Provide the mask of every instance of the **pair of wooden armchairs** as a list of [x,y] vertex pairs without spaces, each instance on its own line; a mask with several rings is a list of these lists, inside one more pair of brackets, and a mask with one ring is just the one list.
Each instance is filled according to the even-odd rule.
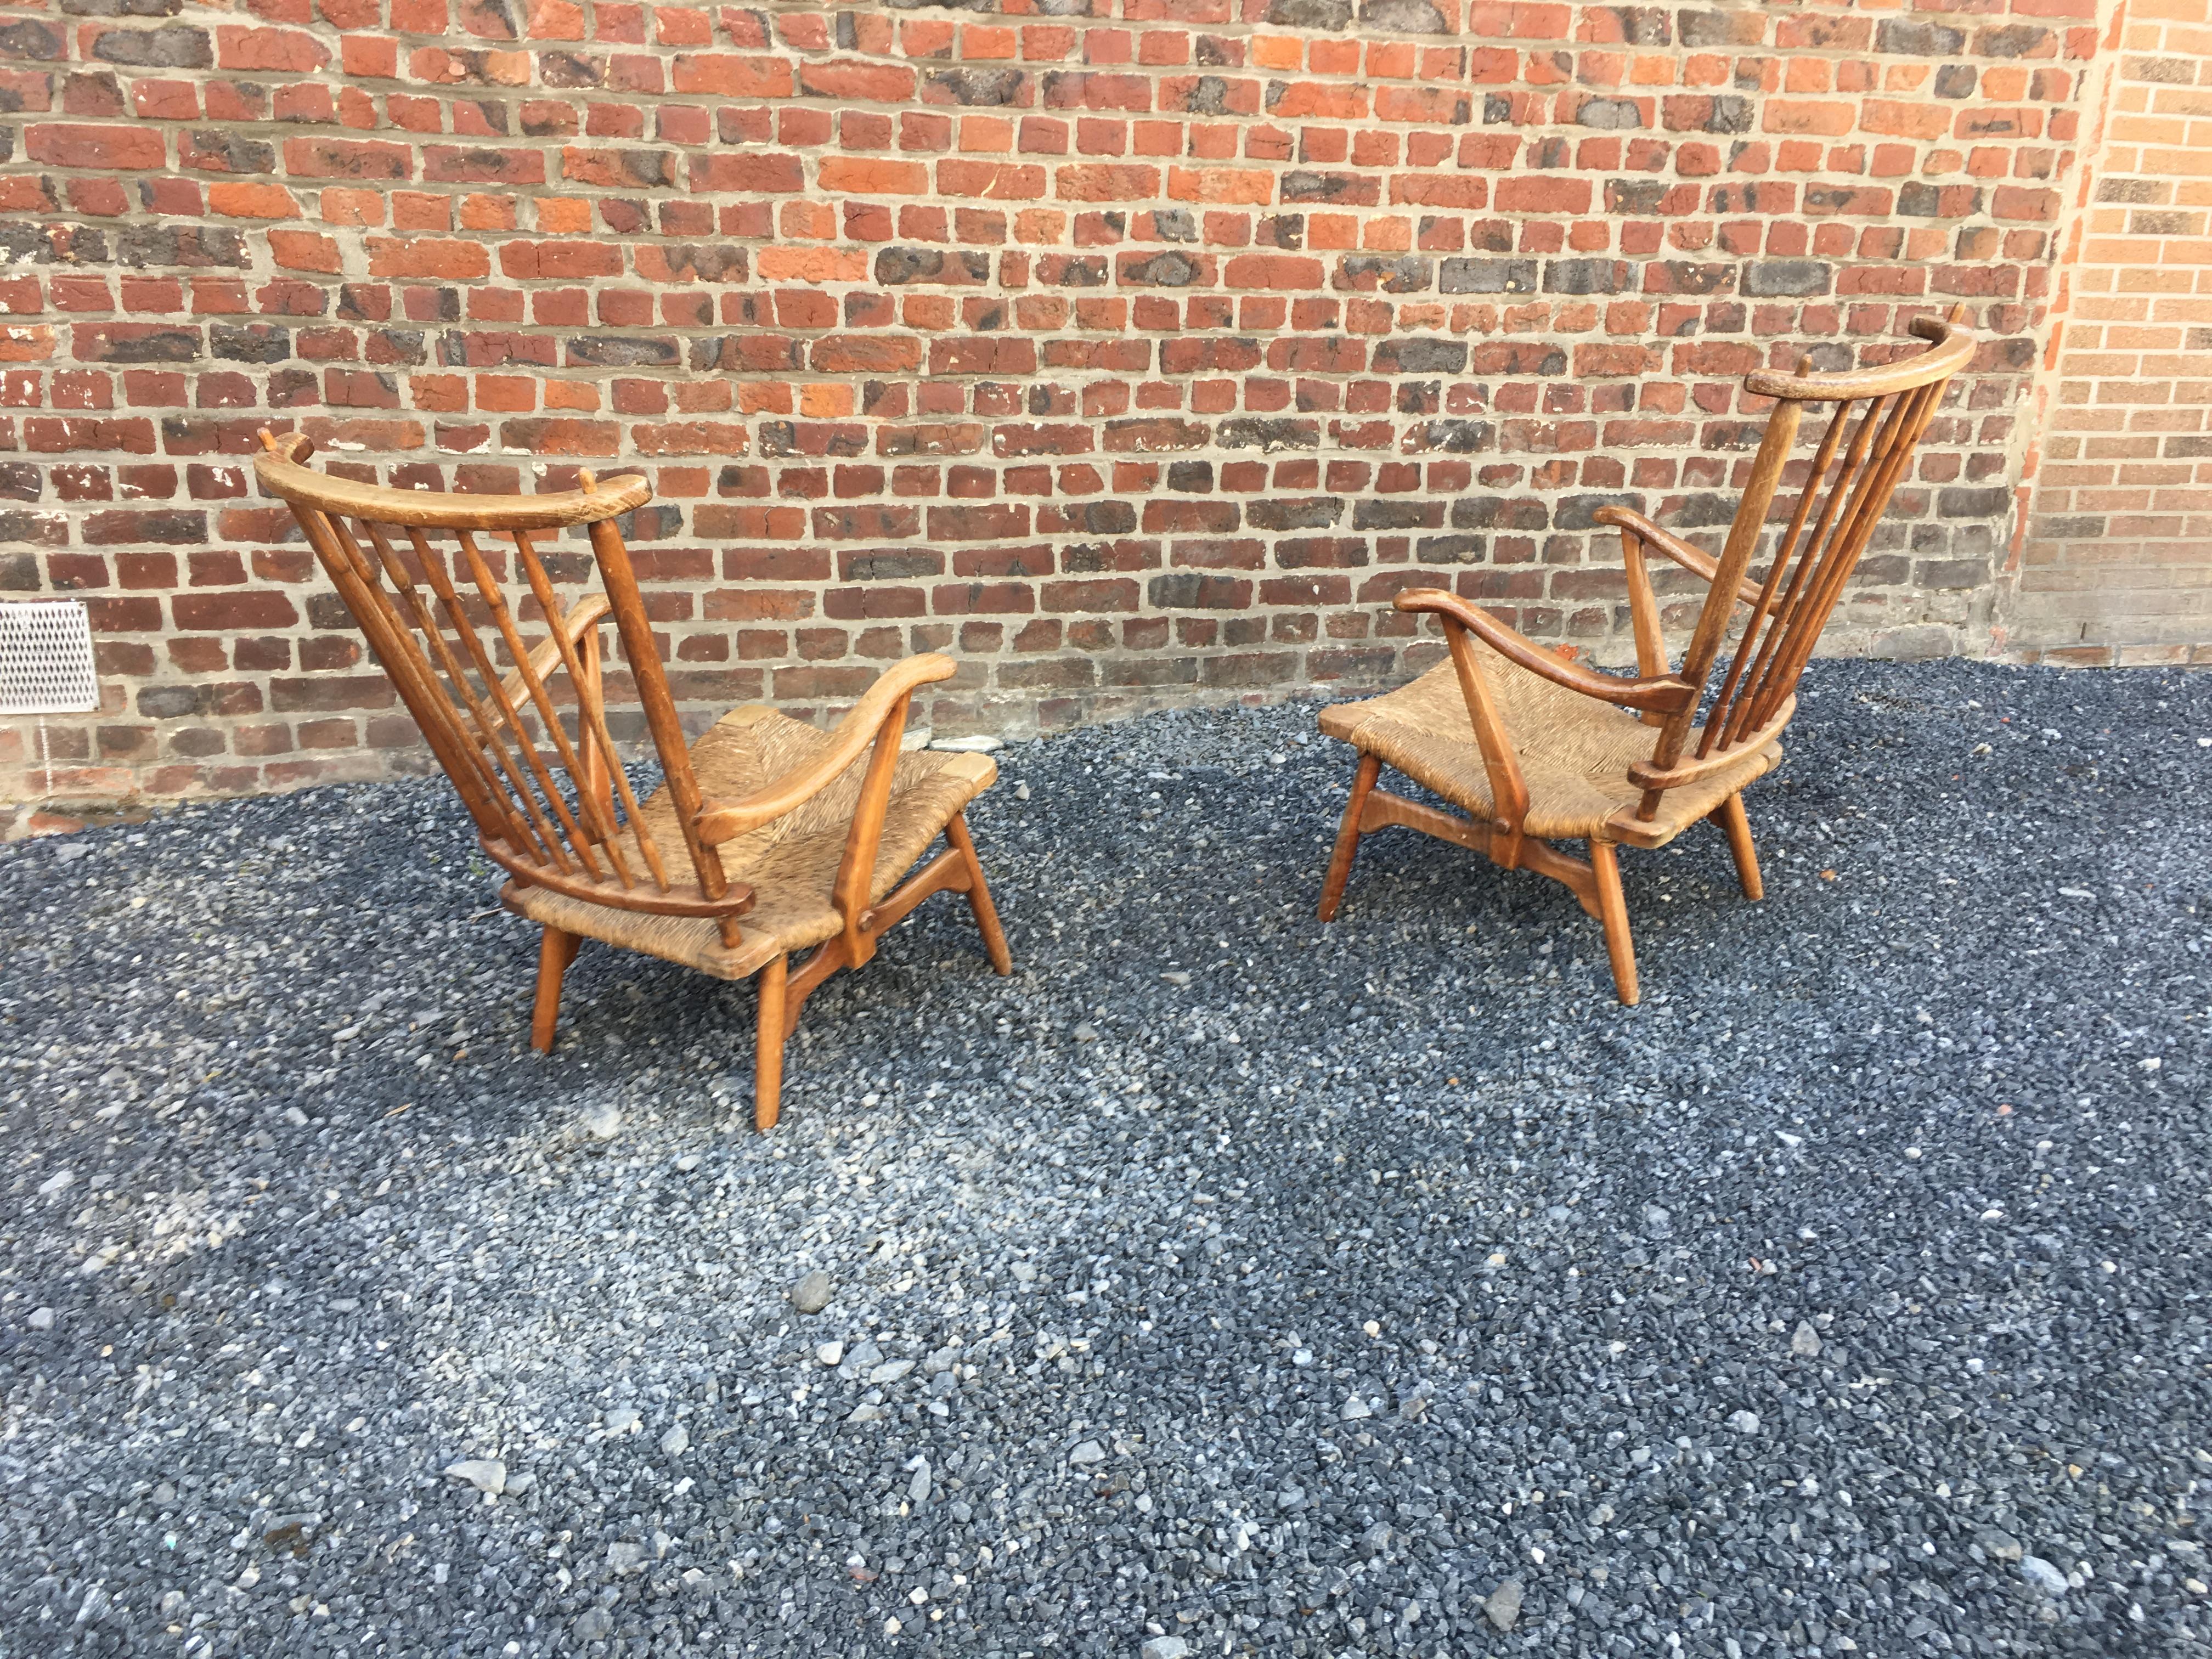
[[[617,519],[651,497],[641,477],[529,498],[422,494],[335,478],[306,468],[307,439],[264,434],[259,481],[285,501],[467,807],[486,855],[509,872],[502,902],[543,929],[532,1040],[551,1048],[563,975],[586,937],[656,956],[726,979],[759,978],[756,1123],[777,1121],[783,1049],[805,999],[830,974],[868,962],[883,932],[939,890],[966,894],[993,966],[1006,975],[1012,963],[963,811],[996,776],[988,757],[902,749],[910,697],[955,668],[934,653],[895,665],[829,733],[758,706],[742,707],[687,742]],[[1910,362],[1850,374],[1753,374],[1746,390],[1777,400],[1723,553],[1716,561],[1625,507],[1597,514],[1621,530],[1639,674],[1601,674],[1540,648],[1474,605],[1434,588],[1401,592],[1397,607],[1439,617],[1449,656],[1401,690],[1325,711],[1320,725],[1361,755],[1321,902],[1322,921],[1335,915],[1361,836],[1397,823],[1562,880],[1603,924],[1621,1001],[1637,1000],[1637,974],[1614,847],[1657,847],[1708,817],[1725,830],[1747,896],[1759,897],[1760,877],[1740,792],[1778,763],[1797,678],[1948,383],[1975,344],[1954,317],[1915,326],[1936,344]],[[600,628],[613,623],[665,781],[641,804],[608,728]],[[1646,552],[1662,555],[1711,584],[1680,671],[1668,671]],[[602,588],[564,609],[535,538],[584,527]],[[1800,492],[1761,583],[1747,580],[1778,486],[1796,471]],[[1802,405],[1837,406],[1810,462],[1792,459]],[[1462,817],[1377,787],[1386,763],[1463,811]],[[1731,631],[1738,647],[1700,723],[1705,684]],[[536,609],[533,623],[506,596],[518,577]],[[1560,838],[1587,842],[1588,863],[1548,846]],[[940,834],[945,849],[908,875]]]

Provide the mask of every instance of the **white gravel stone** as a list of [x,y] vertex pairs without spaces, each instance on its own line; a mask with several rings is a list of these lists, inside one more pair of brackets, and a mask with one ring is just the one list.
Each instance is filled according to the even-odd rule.
[[2026,1552],[2020,1540],[2002,1529],[1984,1527],[1977,1530],[1973,1540],[1987,1557],[2000,1563],[2016,1564],[2021,1561]]
[[2025,1554],[2019,1563],[2019,1570],[2022,1577],[2037,1589],[2052,1598],[2063,1597],[2071,1587],[2066,1574],[2053,1564],[2038,1556]]
[[496,1496],[505,1492],[507,1484],[507,1468],[503,1461],[496,1459],[469,1459],[447,1465],[443,1473],[450,1478],[468,1483],[481,1491]]
[[1493,1626],[1501,1632],[1512,1631],[1522,1609],[1523,1589],[1520,1580],[1509,1578],[1498,1585],[1483,1602],[1483,1611]]
[[791,1304],[804,1315],[817,1315],[828,1306],[834,1292],[832,1281],[826,1272],[816,1270],[807,1273],[793,1284],[788,1294]]

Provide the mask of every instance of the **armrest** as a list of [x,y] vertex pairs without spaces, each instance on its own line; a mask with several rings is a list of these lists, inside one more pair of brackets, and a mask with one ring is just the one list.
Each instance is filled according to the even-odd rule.
[[[611,612],[611,606],[605,594],[594,593],[585,596],[561,619],[560,629],[571,646]],[[542,684],[562,658],[559,641],[550,635],[530,653],[531,677]],[[526,694],[525,679],[519,668],[503,678],[502,688],[508,703],[519,706]]]
[[1680,680],[1662,675],[1626,678],[1596,672],[1551,653],[1480,609],[1439,589],[1412,589],[1400,593],[1394,603],[1400,611],[1436,613],[1464,628],[1515,665],[1578,693],[1626,708],[1670,714],[1692,705],[1697,690]]
[[957,672],[954,661],[941,653],[929,653],[908,659],[886,670],[833,730],[830,745],[816,759],[775,779],[738,801],[704,800],[694,822],[702,842],[713,846],[750,831],[791,811],[839,777],[875,738],[885,722],[921,684],[946,680]]
[[[1715,559],[1632,509],[1615,506],[1600,507],[1592,516],[1595,522],[1618,527],[1633,533],[1640,541],[1711,583],[1717,573]],[[1738,602],[1755,606],[1761,591],[1758,586],[1747,580],[1738,582]]]

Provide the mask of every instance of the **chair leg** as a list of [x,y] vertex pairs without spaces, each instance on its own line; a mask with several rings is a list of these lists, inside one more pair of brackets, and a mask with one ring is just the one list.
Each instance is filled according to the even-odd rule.
[[757,1041],[755,1121],[757,1130],[765,1132],[774,1127],[780,1115],[780,1098],[785,1045],[789,1030],[786,1005],[787,957],[778,954],[760,970],[757,980],[758,1004]]
[[946,841],[960,854],[970,883],[967,896],[988,954],[995,971],[1002,976],[1011,975],[1011,956],[980,861],[964,822],[964,814],[956,813],[945,826]]
[[1717,820],[1726,834],[1744,896],[1755,902],[1763,898],[1763,886],[1754,843],[1740,793],[1731,796],[1710,816]]
[[532,1016],[532,1044],[538,1052],[550,1053],[554,1047],[559,1005],[565,971],[573,962],[581,944],[580,936],[547,926],[543,927]]
[[1614,845],[1594,839],[1588,844],[1600,911],[1619,1000],[1624,1006],[1636,1006],[1640,997],[1633,947]]
[[1360,822],[1367,799],[1379,776],[1380,759],[1370,754],[1362,754],[1325,880],[1317,911],[1317,919],[1325,924],[1333,921],[1340,905],[1361,835]]

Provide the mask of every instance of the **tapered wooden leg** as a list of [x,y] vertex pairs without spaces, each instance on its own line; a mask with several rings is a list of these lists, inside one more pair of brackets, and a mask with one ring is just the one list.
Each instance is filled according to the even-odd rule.
[[1726,835],[1745,897],[1756,902],[1763,897],[1763,886],[1754,843],[1740,793],[1730,797],[1710,816],[1719,822]]
[[1318,920],[1325,923],[1334,921],[1345,891],[1361,832],[1360,821],[1369,797],[1379,776],[1380,759],[1370,754],[1363,754],[1358,763],[1352,787],[1328,871],[1317,912]]
[[963,815],[956,813],[945,827],[946,840],[963,859],[970,883],[967,895],[988,957],[996,972],[1001,975],[1011,975],[1011,956],[984,875]]
[[532,1043],[538,1051],[550,1053],[554,1047],[559,1005],[565,971],[573,962],[581,943],[580,937],[548,926],[543,928],[532,1017]]
[[766,1132],[778,1122],[784,1049],[789,1029],[786,1011],[787,957],[778,954],[760,970],[757,980],[758,1009],[757,1040],[755,1120],[757,1130]]
[[1602,922],[1619,1000],[1625,1006],[1636,1006],[1640,997],[1633,947],[1613,844],[1594,840],[1589,843],[1591,866],[1595,876],[1600,916]]

